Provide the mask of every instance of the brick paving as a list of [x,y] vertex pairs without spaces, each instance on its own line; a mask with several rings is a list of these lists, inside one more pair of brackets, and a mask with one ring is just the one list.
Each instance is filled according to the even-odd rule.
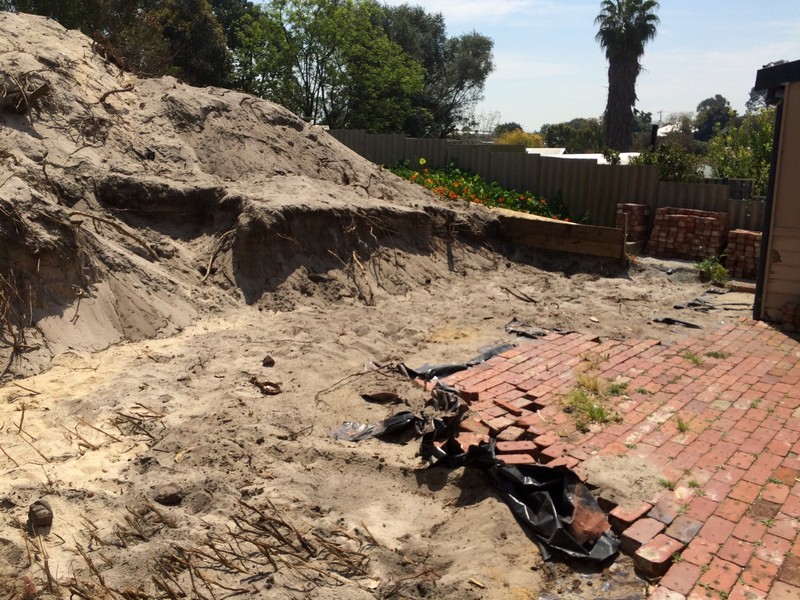
[[[514,465],[532,462],[569,466],[582,476],[580,464],[595,455],[623,455],[641,458],[662,471],[665,486],[662,492],[637,506],[613,507],[608,516],[625,552],[632,554],[638,571],[656,583],[650,598],[675,600],[709,598],[781,600],[800,597],[800,343],[763,323],[747,321],[666,344],[656,340],[602,340],[584,334],[553,334],[524,344],[444,380],[459,389],[472,408],[458,438],[464,447],[495,435],[499,457]],[[620,418],[607,424],[576,425],[575,414],[566,413],[564,399],[582,381],[585,387],[616,385],[616,394],[605,400]],[[614,504],[600,496],[606,507]]]

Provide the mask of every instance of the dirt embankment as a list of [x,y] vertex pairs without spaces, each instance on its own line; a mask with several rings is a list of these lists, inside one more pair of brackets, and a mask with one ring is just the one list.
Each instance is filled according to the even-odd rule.
[[[96,54],[87,38],[40,17],[0,13],[0,59],[6,103],[0,117],[0,286],[5,384],[0,390],[3,433],[0,480],[0,592],[20,592],[23,576],[52,597],[222,597],[238,589],[252,597],[536,598],[549,585],[536,547],[478,475],[425,469],[415,457],[415,444],[341,443],[326,436],[342,420],[377,421],[398,408],[365,404],[359,394],[395,390],[411,407],[421,408],[426,394],[375,365],[463,360],[490,344],[510,339],[503,327],[514,317],[531,324],[622,336],[652,336],[650,319],[703,292],[689,268],[644,260],[629,270],[592,260],[532,253],[509,245],[491,210],[442,202],[365,160],[277,105],[228,90],[191,88],[173,79],[141,80],[123,73]],[[28,505],[44,497],[56,513],[53,525],[37,537],[23,531]],[[728,310],[687,316],[706,325],[738,316]],[[273,383],[282,393],[265,396],[257,384]],[[276,365],[262,366],[268,353]]]

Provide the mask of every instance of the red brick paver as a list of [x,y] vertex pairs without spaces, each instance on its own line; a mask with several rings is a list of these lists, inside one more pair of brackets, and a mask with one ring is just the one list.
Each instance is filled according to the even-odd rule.
[[[474,411],[460,428],[476,436],[494,435],[502,458],[510,462],[567,465],[581,475],[580,463],[596,455],[624,455],[640,458],[661,470],[671,489],[636,507],[620,506],[600,495],[613,529],[621,536],[623,550],[635,555],[639,571],[653,579],[662,576],[649,598],[678,600],[686,598],[800,599],[800,343],[762,322],[745,321],[665,346],[657,340],[600,340],[587,334],[549,334],[445,380],[456,386]],[[620,418],[618,422],[579,427],[565,408],[564,397],[578,385],[579,378],[606,387],[619,384],[608,404]]]

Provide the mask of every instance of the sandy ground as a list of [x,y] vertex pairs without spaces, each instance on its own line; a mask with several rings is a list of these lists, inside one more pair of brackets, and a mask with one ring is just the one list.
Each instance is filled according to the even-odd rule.
[[[652,323],[653,317],[668,316],[711,327],[749,316],[751,295],[708,295],[715,307],[706,312],[672,308],[706,292],[691,264],[638,258],[629,267],[587,258],[538,253],[509,246],[491,210],[445,203],[356,155],[278,106],[228,90],[193,89],[173,79],[138,80],[104,61],[84,36],[37,17],[0,13],[0,66],[31,92],[46,83],[49,91],[29,110],[3,112],[0,133],[0,284],[3,380],[0,390],[0,598],[23,597],[24,576],[45,597],[99,598],[258,597],[281,598],[514,598],[581,597],[582,589],[542,562],[538,549],[479,473],[426,468],[416,455],[417,443],[337,442],[327,434],[344,421],[375,422],[404,407],[421,411],[427,394],[392,372],[389,365],[464,361],[496,343],[521,341],[504,329],[512,319],[538,327],[569,329],[603,336],[677,338],[688,330]],[[41,498],[50,503],[55,516],[52,526],[26,532],[28,506]],[[391,390],[403,399],[401,406],[367,403],[360,394]],[[590,593],[606,598],[631,596],[630,587],[599,584]],[[628,570],[623,564],[608,572],[606,584]],[[15,82],[6,76],[4,92],[13,94]]]

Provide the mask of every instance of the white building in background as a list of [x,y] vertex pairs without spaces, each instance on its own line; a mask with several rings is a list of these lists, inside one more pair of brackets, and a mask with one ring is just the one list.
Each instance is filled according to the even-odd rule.
[[[569,154],[565,153],[565,148],[526,148],[526,153],[531,154],[568,159],[585,159],[594,160],[599,164],[609,164],[601,153]],[[620,153],[620,162],[624,165],[628,164],[631,158],[638,156],[639,152],[631,152],[627,153]]]

